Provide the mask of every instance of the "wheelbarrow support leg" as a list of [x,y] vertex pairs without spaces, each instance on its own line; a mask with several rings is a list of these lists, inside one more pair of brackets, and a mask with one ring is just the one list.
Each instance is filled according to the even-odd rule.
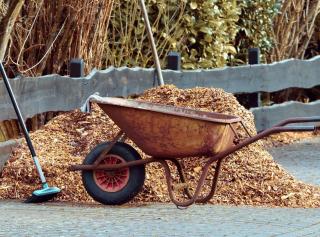
[[[203,168],[203,170],[199,180],[194,194],[189,200],[182,202],[178,201],[175,196],[171,187],[172,187],[172,181],[171,174],[169,166],[165,160],[156,160],[163,166],[165,173],[166,181],[167,183],[169,196],[173,203],[179,208],[183,208],[192,205],[197,199],[200,193],[206,178],[208,174],[209,169],[213,161],[218,160],[214,157],[212,157],[206,164]],[[219,173],[218,172],[214,179],[215,181],[216,179],[217,182]],[[211,193],[205,197],[206,198],[208,198],[211,194]],[[212,186],[216,186],[216,183]]]
[[223,160],[224,159],[219,159],[217,162],[217,164],[215,170],[214,177],[212,181],[211,189],[208,195],[202,198],[197,198],[196,201],[198,203],[204,203],[210,200],[214,195],[216,191],[218,180],[220,173],[221,168],[221,164]]
[[[185,175],[181,166],[180,162],[176,159],[166,159],[169,160],[176,166],[179,176],[181,183],[186,183],[186,180]],[[190,199],[192,198],[192,196],[190,192],[188,187],[185,187],[184,190],[185,195]]]

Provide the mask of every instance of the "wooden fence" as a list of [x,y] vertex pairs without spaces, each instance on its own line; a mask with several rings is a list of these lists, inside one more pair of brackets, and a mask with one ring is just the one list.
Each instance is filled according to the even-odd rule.
[[[81,106],[89,95],[99,91],[101,96],[126,96],[140,93],[155,85],[155,73],[153,69],[133,68],[110,68],[100,71],[94,70],[85,78],[73,78],[57,75],[50,75],[37,78],[17,78],[10,80],[23,114],[25,118],[29,118],[37,114],[50,111],[69,111]],[[298,60],[292,59],[266,65],[262,64],[206,70],[181,71],[163,70],[163,76],[166,84],[173,84],[180,88],[192,88],[197,86],[222,88],[226,91],[234,93],[273,92],[288,88],[311,88],[320,84],[320,56],[307,60]],[[255,116],[257,130],[270,127],[281,120],[289,117],[308,116],[318,116],[320,109],[320,100],[311,103],[289,102],[251,109]],[[2,81],[0,81],[0,121],[17,118]],[[0,144],[0,168],[9,155],[12,147],[16,145],[16,141],[8,141]]]

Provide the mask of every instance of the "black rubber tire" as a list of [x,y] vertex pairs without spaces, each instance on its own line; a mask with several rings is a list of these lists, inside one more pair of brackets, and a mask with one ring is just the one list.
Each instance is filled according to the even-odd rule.
[[[93,171],[82,171],[82,177],[83,185],[90,196],[95,200],[103,204],[108,205],[120,205],[125,203],[129,201],[139,193],[142,188],[144,184],[145,176],[145,165],[135,166],[129,168],[129,178],[128,182],[126,186],[120,190],[116,192],[108,192],[99,188],[94,179]],[[126,161],[132,161],[139,160],[142,158],[139,154],[134,148],[127,144],[121,142],[117,142],[112,148],[109,154],[118,155]],[[107,146],[111,142],[106,142],[98,145],[88,154],[83,162],[83,164],[89,165],[94,163],[101,153]]]

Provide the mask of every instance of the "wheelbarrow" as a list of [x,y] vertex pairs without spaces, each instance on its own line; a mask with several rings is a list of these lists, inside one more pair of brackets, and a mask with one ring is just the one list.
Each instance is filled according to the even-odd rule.
[[[239,117],[218,113],[201,111],[189,108],[178,107],[118,98],[93,96],[90,101],[98,104],[102,109],[115,123],[121,130],[113,140],[98,145],[87,155],[82,164],[69,166],[70,171],[82,171],[83,184],[87,192],[94,200],[107,205],[118,205],[126,203],[139,193],[144,183],[145,177],[145,165],[154,162],[160,163],[164,169],[169,196],[173,203],[179,207],[186,207],[194,203],[204,203],[210,200],[215,194],[222,160],[232,153],[258,140],[275,133],[285,132],[316,131],[320,126],[285,126],[293,123],[316,122],[320,121],[320,116],[314,117],[291,118],[280,123],[253,136],[249,134],[248,130]],[[193,194],[186,185],[182,189],[187,200],[179,201],[174,194],[171,172],[169,161],[177,168],[178,177],[183,185],[187,183],[180,161],[185,157],[205,157],[206,160]],[[217,161],[210,191],[205,196],[199,196],[211,166]],[[123,142],[126,138],[130,139],[145,153],[152,158],[142,159],[138,152],[131,146]],[[241,140],[235,128],[236,123],[241,125],[248,136]]]

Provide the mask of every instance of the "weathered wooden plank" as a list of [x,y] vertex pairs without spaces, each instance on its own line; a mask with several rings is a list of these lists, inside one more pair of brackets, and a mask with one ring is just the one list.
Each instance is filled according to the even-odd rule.
[[[153,81],[154,71],[151,69],[134,69],[122,68],[118,69],[110,68],[106,70],[93,72],[85,78],[72,78],[56,75],[50,75],[38,78],[17,78],[10,81],[20,107],[24,118],[29,118],[36,114],[49,111],[68,111],[80,107],[85,101],[88,96],[98,91],[101,96],[126,96],[130,94],[140,93],[146,89],[153,86]],[[2,81],[0,81],[0,121],[16,118],[12,105],[6,90]]]
[[181,88],[190,88],[198,86],[223,88],[225,90],[232,93],[272,92],[292,87],[307,88],[311,88],[320,84],[319,74],[320,72],[320,55],[309,60],[303,60],[291,59],[271,64],[266,64],[250,65],[235,67],[228,67],[209,70],[200,70],[176,72],[174,71],[165,71],[164,74],[165,83],[174,84]]
[[303,117],[316,116],[320,116],[320,100],[309,103],[302,103],[293,101],[275,105],[256,108],[251,109],[255,117],[255,121],[257,129],[260,130],[268,128],[276,124],[282,120],[292,117]]
[[[13,90],[15,94],[21,110],[25,118],[29,118],[38,113],[49,111],[58,111],[61,107],[63,110],[72,109],[76,100],[82,97],[81,90],[81,83],[79,83],[75,80],[71,80],[68,78],[55,75],[50,75],[39,79],[27,78],[10,80]],[[1,81],[0,92],[0,110],[5,112],[0,114],[0,120],[16,118],[11,102],[2,82]]]

